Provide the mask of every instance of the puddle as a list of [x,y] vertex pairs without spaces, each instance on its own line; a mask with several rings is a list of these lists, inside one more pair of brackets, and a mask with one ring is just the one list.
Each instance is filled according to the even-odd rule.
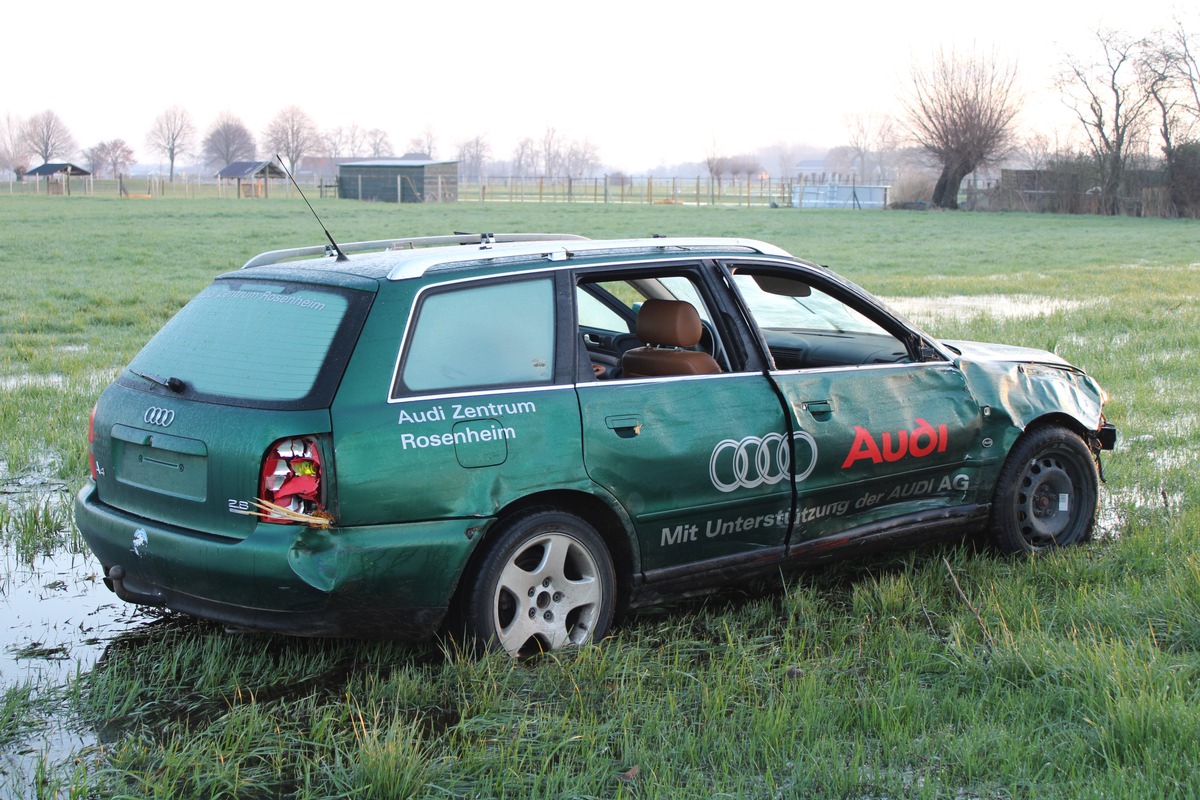
[[12,391],[17,389],[34,388],[61,388],[66,386],[67,380],[64,375],[54,374],[25,374],[21,375],[14,375],[0,376],[0,391]]
[[137,623],[151,619],[136,608],[121,601],[104,586],[100,574],[100,565],[90,553],[74,553],[63,551],[37,557],[31,562],[18,558],[12,546],[5,546],[0,561],[0,612],[7,623],[0,627],[0,679],[6,686],[31,681],[36,685],[62,684],[75,672],[88,670],[100,656],[111,637]]
[[980,316],[988,316],[1000,319],[1021,319],[1045,316],[1060,311],[1073,311],[1093,304],[1097,301],[1088,301],[1019,294],[1015,295],[985,295],[933,297],[923,298],[909,297],[884,299],[887,303],[904,315],[918,321],[924,322],[947,319],[965,320]]
[[[68,505],[73,498],[66,483],[53,478],[54,462],[46,456],[28,473],[9,477],[7,462],[0,461],[0,519],[4,524],[0,552],[0,690],[29,686],[32,699],[51,697],[97,663],[114,637],[154,618],[148,612],[119,601],[100,580],[100,565],[72,534]],[[70,718],[34,712],[26,722],[33,725],[0,747],[0,797],[42,797],[36,776],[54,770],[53,765],[95,743],[94,735],[76,730]],[[31,517],[41,526],[25,539],[21,528]]]
[[1096,538],[1115,538],[1121,536],[1127,526],[1131,514],[1141,511],[1164,511],[1168,513],[1178,512],[1185,500],[1182,492],[1133,486],[1110,490],[1105,487],[1101,487],[1101,501],[1096,523]]
[[58,388],[65,388],[69,386],[81,386],[92,392],[98,392],[108,386],[115,378],[119,369],[101,370],[93,370],[88,372],[81,381],[57,373],[0,375],[0,391],[14,391],[27,389]]

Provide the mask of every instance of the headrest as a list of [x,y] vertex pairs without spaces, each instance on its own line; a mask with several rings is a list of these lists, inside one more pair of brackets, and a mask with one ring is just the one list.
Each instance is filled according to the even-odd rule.
[[700,318],[695,308],[688,302],[648,299],[640,307],[636,321],[637,336],[643,341],[649,344],[688,348],[698,344],[702,334],[702,326]]

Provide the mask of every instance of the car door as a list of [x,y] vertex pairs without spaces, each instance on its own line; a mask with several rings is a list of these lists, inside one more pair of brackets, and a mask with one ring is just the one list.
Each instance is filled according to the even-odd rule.
[[770,373],[788,403],[797,440],[814,454],[799,485],[792,546],[856,530],[867,533],[900,520],[973,503],[978,481],[981,413],[960,371],[923,340],[851,287],[813,269],[730,264],[731,279],[774,363]]
[[[749,371],[728,351],[727,332],[718,324],[698,270],[695,266],[649,267],[577,275],[576,293],[584,313],[579,319],[589,344],[630,333],[626,323],[647,299],[683,300],[696,307],[704,328],[702,343],[720,364],[719,374],[635,378],[584,369],[576,388],[580,405],[585,464],[589,477],[612,495],[628,514],[637,534],[643,571],[724,559],[780,557],[786,540],[791,511],[790,456],[786,421],[778,396],[761,371]],[[616,312],[608,316],[587,312],[598,303]]]

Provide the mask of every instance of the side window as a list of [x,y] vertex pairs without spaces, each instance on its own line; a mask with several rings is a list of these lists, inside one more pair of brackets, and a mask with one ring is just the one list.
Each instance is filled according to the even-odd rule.
[[544,278],[521,282],[460,287],[428,294],[420,304],[392,394],[453,390],[475,387],[550,383],[554,375],[555,325],[554,291],[552,278]]
[[[712,314],[693,276],[645,271],[615,276],[610,272],[599,280],[582,279],[576,291],[581,340],[595,378],[602,380],[636,377],[661,377],[729,371],[729,363],[719,338]],[[647,374],[630,370],[630,351],[658,350],[648,356],[662,362],[662,372]],[[638,338],[638,318],[644,308],[657,319],[653,325],[640,327],[665,335],[662,341],[644,341]],[[697,341],[688,333],[676,340],[675,334],[688,329],[688,325],[696,325],[691,330],[699,336]],[[675,321],[675,315],[683,313],[693,321],[684,325]],[[668,359],[680,362],[678,367],[667,364]],[[665,355],[669,351],[676,352],[675,356]]]
[[735,284],[768,347],[778,369],[798,369],[906,362],[911,360],[905,344],[877,323],[834,295],[793,276],[760,273],[737,267],[734,276]]
[[577,300],[579,324],[581,328],[589,328],[616,333],[628,333],[630,327],[628,321],[592,295],[582,290],[577,290],[576,294]]

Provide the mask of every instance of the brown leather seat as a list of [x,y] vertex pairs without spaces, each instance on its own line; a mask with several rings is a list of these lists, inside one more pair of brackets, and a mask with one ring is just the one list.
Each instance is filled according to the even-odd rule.
[[627,351],[621,358],[622,375],[627,378],[716,374],[723,370],[708,353],[685,349],[695,346],[700,340],[703,329],[700,318],[695,308],[687,302],[649,299],[640,308],[636,321],[637,337],[648,345]]

